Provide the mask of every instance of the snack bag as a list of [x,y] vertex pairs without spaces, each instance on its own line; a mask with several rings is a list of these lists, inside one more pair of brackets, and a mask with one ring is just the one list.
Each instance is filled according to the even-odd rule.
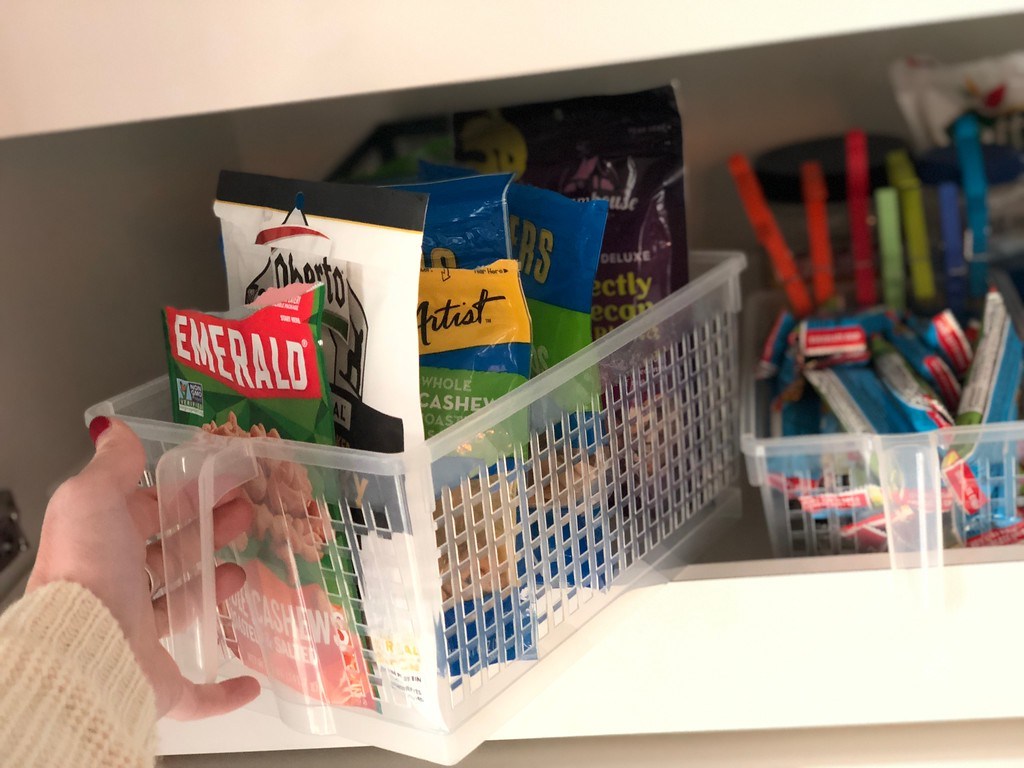
[[[255,510],[253,526],[217,553],[218,559],[236,562],[246,571],[245,587],[223,606],[222,626],[228,647],[246,666],[314,700],[327,704],[377,709],[355,627],[357,615],[346,594],[358,594],[354,585],[339,585],[336,567],[321,571],[321,563],[344,558],[347,546],[343,535],[335,537],[319,480],[302,466],[289,461],[261,459],[256,463],[257,474],[241,487]],[[274,438],[333,444],[334,432],[321,339],[321,319],[326,292],[323,283],[267,290],[256,305],[217,315],[166,307],[164,314],[174,420],[220,436]]]
[[821,427],[823,417],[821,400],[811,386],[802,386],[785,391],[770,403],[770,433],[772,437],[784,437],[813,434],[817,434]]
[[771,379],[778,374],[789,345],[789,336],[796,325],[796,318],[786,308],[779,312],[766,340],[756,369],[755,377],[759,380]]
[[416,376],[417,347],[414,314],[409,309],[416,306],[426,196],[396,190],[292,180],[234,172],[221,172],[214,209],[221,222],[228,281],[228,301],[233,307],[252,302],[268,288],[319,281],[325,283],[324,346],[337,444],[380,452],[399,452],[423,440]]
[[[508,222],[511,244],[509,257],[518,260],[533,327],[533,354],[531,360],[531,375],[536,375],[559,362],[590,343],[592,336],[591,322],[592,290],[600,256],[602,239],[608,214],[608,204],[606,200],[575,201],[555,192],[523,184],[511,184],[507,191]],[[420,175],[431,180],[457,179],[476,172],[471,169],[420,162]],[[456,254],[456,265],[462,268],[473,268],[490,262],[464,251]],[[425,189],[426,185],[418,185],[417,189]]]
[[803,374],[818,393],[824,403],[835,415],[845,432],[854,433],[883,434],[903,433],[912,431],[908,420],[893,396],[871,369],[857,367],[837,367],[825,369],[805,369]]
[[593,289],[609,207],[605,200],[578,202],[551,191],[515,183],[509,190],[509,220],[512,248],[511,256],[518,261],[534,331],[531,373],[536,375],[567,358],[590,343],[592,336],[591,308],[593,303]]
[[869,340],[872,335],[890,331],[895,323],[892,313],[883,309],[875,309],[837,318],[810,318],[800,322],[795,331],[800,361],[814,360],[819,367],[834,365],[865,364],[869,359]]
[[879,377],[892,394],[909,422],[912,431],[927,431],[953,426],[953,420],[942,402],[931,388],[916,375],[907,362],[893,346],[878,334],[871,338],[871,347],[875,369]]
[[908,324],[928,347],[938,352],[949,365],[957,376],[962,378],[966,375],[973,357],[973,348],[965,332],[953,312],[947,309],[930,318],[912,316],[908,318]]
[[322,353],[321,324],[325,293],[323,284],[271,291],[266,298],[274,304],[243,308],[220,316],[165,307],[165,330],[172,396],[172,414],[175,422],[195,426],[226,423],[230,414],[242,419],[248,426],[265,425],[282,430],[286,439],[332,445],[333,428]]
[[424,227],[422,248],[424,268],[472,268],[489,265],[495,261],[509,258],[510,251],[506,194],[513,174],[466,175],[464,171],[459,178],[449,178],[396,186],[395,189],[429,195]]
[[851,515],[855,512],[880,509],[883,505],[883,493],[881,487],[872,484],[868,484],[863,486],[840,491],[828,492],[819,490],[799,496],[798,503],[801,509],[817,519],[823,519],[829,514],[837,513]]
[[941,356],[933,352],[906,326],[895,326],[888,334],[888,339],[910,365],[912,369],[940,395],[944,403],[951,412],[955,412],[959,407],[962,389],[959,380]]
[[[475,269],[425,269],[420,274],[420,300],[416,310],[419,332],[421,406],[425,433],[429,437],[462,419],[525,382],[529,372],[531,324],[519,277],[518,264],[512,260],[499,260],[488,266]],[[489,450],[488,460],[503,455],[527,439],[527,425],[524,417],[493,432]]]
[[799,373],[796,357],[792,350],[788,350],[783,356],[780,369],[775,380],[776,393],[769,405],[769,428],[771,437],[782,437],[817,433],[820,426],[822,417],[822,402],[815,391]]
[[614,96],[597,96],[511,107],[485,113],[463,113],[454,115],[455,160],[484,172],[513,171],[520,182],[548,189],[577,200],[605,200],[610,207],[593,293],[592,320],[595,339],[640,313],[687,282],[688,256],[686,238],[681,121],[672,87]]

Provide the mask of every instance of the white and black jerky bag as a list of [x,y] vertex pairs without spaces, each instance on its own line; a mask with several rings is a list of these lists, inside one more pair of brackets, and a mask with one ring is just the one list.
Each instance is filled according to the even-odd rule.
[[339,445],[380,452],[397,453],[424,440],[420,408],[418,342],[416,314],[423,225],[428,196],[389,189],[292,180],[266,176],[224,171],[220,176],[214,210],[221,222],[230,307],[248,304],[268,288],[300,283],[324,282],[326,290],[323,330],[324,357],[330,386],[336,438]]

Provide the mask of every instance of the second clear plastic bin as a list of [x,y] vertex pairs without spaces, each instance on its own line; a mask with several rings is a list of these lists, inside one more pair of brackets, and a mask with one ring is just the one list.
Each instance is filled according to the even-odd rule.
[[[760,491],[773,551],[777,557],[888,552],[892,568],[942,566],[950,548],[963,546],[953,529],[976,532],[968,546],[1014,545],[1024,539],[1024,499],[1020,499],[1024,477],[1019,466],[1024,454],[1024,422],[949,428],[932,432],[896,435],[836,434],[773,438],[769,436],[769,382],[754,379],[753,369],[770,324],[785,302],[778,293],[764,293],[753,296],[747,305],[743,349],[744,384],[741,446],[746,458],[748,481]],[[965,471],[949,461],[960,454],[972,457]]]
[[[199,681],[256,672],[282,720],[305,732],[330,734],[443,763],[454,763],[478,745],[511,711],[499,695],[531,671],[535,678],[554,649],[623,590],[658,573],[658,564],[738,502],[738,348],[739,276],[746,262],[740,254],[694,255],[692,283],[645,313],[465,420],[403,454],[385,455],[263,438],[223,438],[169,423],[169,388],[164,378],[97,405],[86,416],[117,415],[133,428],[146,445],[150,480],[159,488],[169,600],[171,654],[190,678]],[[230,542],[219,541],[212,514],[215,501],[239,487],[257,510],[251,530]],[[246,585],[237,596],[218,605],[213,569],[226,561],[245,569]]]

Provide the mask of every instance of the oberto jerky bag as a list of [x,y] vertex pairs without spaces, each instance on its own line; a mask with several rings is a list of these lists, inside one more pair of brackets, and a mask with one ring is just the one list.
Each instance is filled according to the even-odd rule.
[[396,452],[423,440],[416,372],[417,346],[415,318],[426,196],[396,190],[292,180],[234,172],[221,172],[214,209],[221,221],[228,282],[228,301],[232,307],[251,302],[268,288],[319,281],[325,283],[324,348],[337,442],[343,446],[385,452]]
[[596,339],[641,312],[686,283],[688,263],[685,220],[681,121],[672,87],[613,96],[596,96],[505,108],[499,111],[455,114],[454,118],[455,160],[486,172],[514,171],[521,182],[552,190],[578,200],[607,200],[609,208],[600,261],[593,289],[593,334]]

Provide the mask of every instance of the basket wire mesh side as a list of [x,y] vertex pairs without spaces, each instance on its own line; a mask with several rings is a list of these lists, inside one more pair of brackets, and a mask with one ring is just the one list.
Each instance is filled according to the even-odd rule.
[[737,314],[723,307],[675,327],[663,326],[659,334],[598,363],[600,388],[588,406],[562,411],[558,419],[532,429],[526,446],[496,463],[487,483],[464,477],[457,488],[442,488],[435,522],[443,584],[461,584],[461,595],[444,586],[443,642],[452,706],[456,710],[509,666],[536,657],[545,639],[596,601],[607,600],[607,593],[631,569],[737,482]]
[[[87,417],[103,413],[124,418],[147,448],[147,479],[163,488],[200,479],[198,493],[190,489],[173,520],[178,527],[211,516],[215,498],[201,477],[222,478],[229,466],[242,484],[264,467],[302,468],[313,495],[297,514],[280,492],[261,501],[269,518],[298,517],[289,522],[315,538],[317,561],[298,556],[309,542],[269,536],[274,520],[265,525],[266,544],[243,538],[216,550],[206,542],[208,557],[270,569],[288,584],[274,586],[288,614],[283,629],[253,625],[271,619],[268,600],[256,594],[219,607],[213,600],[212,570],[177,553],[179,581],[199,580],[207,603],[182,605],[170,640],[175,657],[195,680],[243,673],[241,640],[250,637],[247,664],[279,665],[282,653],[296,654],[290,681],[264,680],[282,720],[306,732],[344,734],[362,742],[445,762],[456,760],[488,735],[483,729],[462,727],[631,584],[649,574],[664,552],[682,541],[736,483],[738,475],[738,277],[744,263],[742,255],[704,257],[706,272],[681,291],[599,341],[416,449],[390,456],[261,438],[209,437],[196,449],[197,431],[168,423],[167,381],[153,382],[91,409]],[[355,651],[359,659],[346,665],[349,683],[339,684],[336,646]],[[319,609],[333,610],[334,636],[326,638]],[[339,693],[353,692],[352,705],[339,704]]]

